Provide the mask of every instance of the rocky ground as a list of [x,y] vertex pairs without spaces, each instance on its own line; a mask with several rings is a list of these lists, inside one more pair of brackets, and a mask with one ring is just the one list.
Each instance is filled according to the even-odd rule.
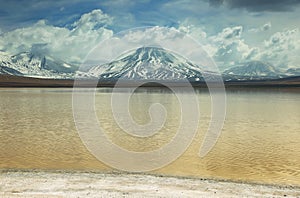
[[284,187],[267,185],[249,184],[219,181],[184,178],[169,177],[135,174],[115,174],[93,173],[69,172],[54,172],[32,171],[25,172],[19,171],[2,171],[0,174],[0,197],[60,197],[300,197],[300,188],[294,187]]

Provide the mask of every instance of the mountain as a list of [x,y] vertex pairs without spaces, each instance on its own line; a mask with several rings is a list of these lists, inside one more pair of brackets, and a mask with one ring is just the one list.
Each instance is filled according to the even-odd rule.
[[11,75],[21,76],[23,74],[18,71],[9,67],[4,66],[0,66],[0,74],[4,74]]
[[289,68],[286,72],[287,75],[292,76],[300,76],[300,68]]
[[109,80],[113,81],[120,78],[124,79],[133,80],[176,80],[187,79],[193,81],[198,81],[202,79],[201,69],[199,66],[195,65],[183,58],[175,55],[161,48],[155,47],[143,47],[139,48],[135,51],[125,55],[121,58],[117,60],[104,65],[101,65],[93,67],[87,72],[87,75],[99,78],[100,79]]
[[16,55],[11,56],[5,53],[1,52],[0,55],[0,73],[5,74],[21,76],[37,77],[42,78],[74,78],[74,73],[77,68],[66,63],[62,61],[57,60],[51,57],[36,53],[26,52],[20,53]]
[[[103,81],[115,81],[120,78],[127,80],[155,80],[178,81],[186,78],[192,82],[204,81],[203,74],[205,74],[212,79],[216,77],[216,73],[205,70],[200,65],[196,65],[181,57],[162,48],[156,47],[142,47],[123,55],[116,60],[106,64],[91,67],[86,71],[77,71],[78,67],[70,65],[65,62],[37,52],[36,53],[28,52],[21,53],[12,56],[4,52],[0,52],[0,74],[28,77],[55,79],[73,79],[75,76],[83,78],[97,78]],[[252,61],[225,70],[222,74],[224,81],[241,81],[278,79],[293,76],[300,76],[300,68],[291,68],[285,71],[280,70],[268,63],[257,61]]]
[[[208,77],[212,79],[217,75],[213,72],[207,71],[202,69],[201,66],[197,66],[185,59],[169,52],[164,49],[155,47],[142,47],[133,52],[125,55],[117,60],[104,65],[101,65],[93,67],[85,74],[81,73],[81,76],[87,76],[97,78],[101,80],[114,81],[120,78],[131,80],[173,80],[187,79],[192,82],[197,81],[204,81],[203,74],[206,73]],[[259,61],[251,61],[239,66],[233,67],[224,71],[222,74],[224,81],[261,80],[276,79],[299,75],[299,70],[288,70],[289,72],[282,71],[267,63]]]
[[16,70],[12,68],[14,66],[12,66],[13,64],[11,60],[9,55],[5,53],[0,51],[0,74],[16,75],[19,76],[23,74],[17,70]]
[[250,61],[252,62],[248,62],[241,66],[231,67],[233,68],[228,69],[223,72],[223,76],[225,80],[252,80],[271,79],[275,79],[280,78],[288,76],[287,75],[270,64],[259,61]]

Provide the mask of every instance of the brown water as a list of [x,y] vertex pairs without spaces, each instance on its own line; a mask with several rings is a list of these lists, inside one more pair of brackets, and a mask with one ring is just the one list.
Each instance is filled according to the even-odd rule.
[[[197,89],[201,112],[201,116],[198,134],[186,152],[179,158],[168,166],[152,172],[161,174],[238,180],[267,183],[300,185],[300,90],[269,90],[227,91],[227,112],[226,119],[222,133],[217,143],[211,152],[203,158],[198,157],[199,149],[210,120],[210,98],[208,93]],[[72,89],[46,89],[42,88],[30,89],[0,89],[0,169],[52,169],[75,170],[90,170],[109,171],[113,169],[100,162],[89,153],[78,136],[73,119],[72,110]],[[147,112],[149,105],[156,101],[162,103],[168,111],[168,115],[165,126],[160,132],[148,138],[140,138],[132,137],[122,131],[115,123],[111,112],[110,103],[111,89],[103,88],[96,93],[96,109],[101,124],[113,142],[129,150],[140,151],[149,151],[160,147],[170,141],[177,130],[180,113],[179,103],[174,95],[168,91],[160,88],[142,88],[131,97],[130,111],[137,122],[141,124],[146,123],[149,119]]]

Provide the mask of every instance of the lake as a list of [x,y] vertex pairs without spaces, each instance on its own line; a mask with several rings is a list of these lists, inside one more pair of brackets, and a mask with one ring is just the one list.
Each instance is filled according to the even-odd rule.
[[[196,90],[201,116],[200,116],[198,132],[192,143],[183,155],[170,164],[150,173],[179,176],[222,179],[240,181],[300,186],[300,93],[298,88],[293,89],[235,89],[227,90],[227,107],[226,118],[221,135],[213,149],[203,158],[198,157],[199,150],[210,121],[211,105],[209,93],[201,88]],[[43,169],[97,171],[112,171],[113,169],[98,160],[89,152],[80,139],[75,126],[72,110],[72,89],[60,88],[0,88],[0,169]],[[165,124],[161,130],[155,135],[145,138],[131,136],[123,131],[115,122],[111,109],[111,88],[97,88],[95,100],[95,108],[101,125],[112,142],[128,150],[143,152],[158,149],[172,139],[176,132],[180,116],[180,106],[175,94],[163,88],[139,88],[130,100],[130,112],[137,123],[144,124],[149,121],[148,109],[151,104],[159,102],[164,105],[168,113]]]

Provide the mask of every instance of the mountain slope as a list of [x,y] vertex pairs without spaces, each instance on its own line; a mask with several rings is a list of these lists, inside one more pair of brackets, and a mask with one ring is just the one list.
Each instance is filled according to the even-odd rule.
[[291,68],[287,70],[286,73],[287,75],[292,76],[300,76],[300,68]]
[[35,54],[28,52],[26,52],[11,56],[7,54],[2,52],[0,55],[0,73],[5,74],[15,75],[22,76],[29,76],[43,78],[73,78],[74,73],[77,68],[71,66],[62,61],[55,60],[55,59],[48,56],[45,56],[41,54]]
[[[204,81],[203,74],[207,74],[206,76],[211,79],[216,77],[216,73],[203,70],[200,66],[196,65],[181,57],[161,48],[155,47],[143,47],[133,51],[129,52],[118,59],[109,63],[92,67],[87,71],[76,71],[78,67],[69,65],[63,61],[38,53],[25,52],[12,56],[4,52],[0,52],[0,74],[19,76],[42,78],[63,79],[70,79],[76,76],[82,78],[97,78],[106,81],[115,81],[120,78],[127,80],[156,80],[179,81],[183,79],[187,79],[191,81]],[[233,67],[226,70],[222,73],[224,81],[260,80],[277,79],[292,76],[300,76],[300,68],[291,68],[285,71],[281,71],[270,64],[259,61],[252,61],[240,66]]]
[[223,77],[227,80],[253,80],[268,79],[272,79],[281,78],[287,76],[270,64],[259,61],[250,61],[252,62],[248,62],[241,66],[237,66],[226,70],[223,73]]
[[23,74],[18,71],[14,69],[4,66],[0,66],[0,74],[4,74],[11,75],[20,76]]
[[142,47],[120,59],[107,64],[93,67],[88,71],[88,75],[99,78],[99,79],[114,80],[119,78],[135,80],[175,80],[188,79],[194,81],[198,81],[202,78],[201,71],[200,67],[197,66],[188,61],[183,58],[176,56],[169,52],[161,48],[153,47]]

